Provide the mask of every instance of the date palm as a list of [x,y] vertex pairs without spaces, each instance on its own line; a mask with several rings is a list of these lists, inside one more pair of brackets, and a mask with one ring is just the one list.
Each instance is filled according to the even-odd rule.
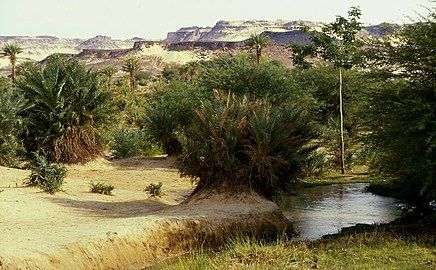
[[104,68],[99,72],[102,74],[107,77],[108,81],[108,88],[110,91],[112,79],[115,74],[118,71],[113,67],[109,66]]
[[87,69],[76,61],[63,58],[59,56],[50,56],[43,66],[28,65],[24,68],[22,77],[17,83],[17,89],[29,102],[29,108],[22,114],[29,122],[24,138],[25,145],[28,152],[38,151],[45,155],[51,162],[74,163],[81,163],[89,161],[97,157],[102,153],[103,147],[100,132],[109,123],[112,110],[110,93],[101,87],[99,82],[98,73]]
[[129,73],[130,81],[130,85],[132,92],[136,88],[135,73],[135,72],[139,70],[140,65],[137,59],[133,58],[128,58],[127,60],[126,58],[124,65],[122,66],[122,70]]
[[266,47],[267,47],[270,41],[268,37],[263,33],[258,35],[254,34],[253,33],[247,41],[247,46],[252,49],[255,50],[256,54],[256,60],[257,64],[259,64],[262,54],[262,50]]
[[23,51],[21,47],[17,45],[13,44],[6,44],[2,49],[0,54],[3,56],[8,57],[12,66],[12,73],[11,75],[13,83],[15,83],[16,66],[17,56],[17,55]]

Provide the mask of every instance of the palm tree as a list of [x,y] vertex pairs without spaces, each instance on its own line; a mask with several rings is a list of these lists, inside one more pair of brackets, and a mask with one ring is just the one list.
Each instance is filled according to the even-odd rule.
[[24,144],[28,152],[41,151],[51,162],[72,163],[81,163],[89,161],[102,154],[103,146],[100,133],[110,122],[112,107],[111,97],[109,92],[100,87],[98,73],[87,69],[75,60],[70,60],[57,56],[49,56],[44,66],[33,66],[29,65],[24,68],[22,77],[17,83],[17,87],[28,101],[30,106],[25,112],[28,123],[24,137]]
[[17,55],[23,51],[22,48],[17,45],[13,44],[7,44],[2,48],[1,53],[1,55],[7,57],[9,57],[10,62],[12,66],[12,75],[11,75],[13,83],[15,84],[15,75]]
[[247,41],[247,46],[250,48],[255,50],[256,52],[256,56],[257,64],[259,64],[261,56],[262,56],[262,50],[266,47],[267,47],[270,41],[268,37],[264,34],[263,33],[258,35],[252,34],[250,37]]
[[122,70],[129,73],[130,79],[130,87],[133,92],[136,87],[135,76],[135,72],[139,70],[139,63],[137,59],[133,58],[128,58],[127,60],[126,58],[124,65],[122,66]]
[[113,77],[117,71],[114,67],[109,66],[107,67],[106,67],[101,70],[101,74],[105,75],[108,79],[108,88],[110,91],[111,86],[111,82]]

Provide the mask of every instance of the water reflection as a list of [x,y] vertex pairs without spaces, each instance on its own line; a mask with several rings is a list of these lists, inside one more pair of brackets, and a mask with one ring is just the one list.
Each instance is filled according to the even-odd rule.
[[337,185],[322,186],[298,190],[297,195],[283,197],[280,206],[286,217],[293,221],[300,234],[298,239],[318,239],[327,234],[337,233],[341,228],[351,226],[359,223],[366,224],[382,223],[391,221],[398,217],[402,212],[396,208],[396,199],[394,199],[363,192],[366,184],[362,183],[357,184]]

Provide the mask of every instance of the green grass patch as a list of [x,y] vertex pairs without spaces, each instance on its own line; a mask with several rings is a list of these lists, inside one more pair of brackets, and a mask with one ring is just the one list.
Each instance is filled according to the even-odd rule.
[[352,173],[342,174],[338,172],[331,172],[326,175],[318,177],[308,177],[301,180],[292,185],[292,187],[303,188],[308,188],[318,186],[338,184],[364,183],[382,182],[382,180],[367,173]]
[[265,243],[251,239],[240,239],[229,243],[217,251],[201,251],[156,265],[153,269],[171,269],[175,270],[190,269],[268,269],[274,270],[291,269],[436,269],[436,250],[434,236],[427,235],[411,238],[406,238],[387,232],[369,232],[331,239],[321,240],[313,242],[293,242],[282,240],[272,243]]

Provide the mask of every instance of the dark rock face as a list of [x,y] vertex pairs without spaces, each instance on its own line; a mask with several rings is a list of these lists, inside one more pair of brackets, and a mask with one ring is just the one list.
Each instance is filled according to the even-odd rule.
[[104,48],[108,49],[112,48],[116,48],[118,47],[113,40],[110,37],[98,35],[96,37],[86,40],[80,43],[80,45],[78,47],[82,49],[93,49]]
[[203,28],[204,27],[185,27],[187,28],[182,28],[179,30],[175,32],[171,32],[167,34],[166,42],[184,42],[195,41],[200,40],[203,36],[209,32],[210,32],[211,28],[207,27]]
[[310,43],[310,40],[307,34],[300,30],[293,30],[295,31],[281,32],[270,32],[268,31],[263,33],[266,35],[274,42],[281,45],[288,45],[292,42],[294,42],[301,45]]
[[235,42],[215,41],[197,41],[193,42],[181,42],[169,43],[166,45],[166,49],[172,51],[195,50],[199,49],[200,50],[208,50],[212,51],[223,50],[221,51],[230,50],[235,50],[244,48],[245,44],[245,42]]
[[401,30],[401,26],[397,24],[382,23],[382,24],[371,26],[369,26],[365,27],[366,32],[370,35],[372,35],[378,38],[393,34]]
[[76,55],[77,58],[93,57],[94,58],[116,58],[125,56],[128,53],[135,49],[117,49],[111,50],[91,49],[83,49],[82,52]]

